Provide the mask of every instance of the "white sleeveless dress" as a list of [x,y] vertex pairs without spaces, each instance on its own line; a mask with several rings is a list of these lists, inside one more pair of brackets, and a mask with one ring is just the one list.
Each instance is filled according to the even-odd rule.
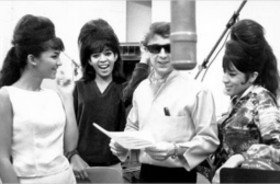
[[64,131],[66,123],[66,116],[60,97],[55,91],[47,89],[43,89],[40,91],[30,91],[11,86],[7,87],[3,87],[8,91],[10,100],[12,105],[13,115],[12,152],[13,165],[16,173],[21,183],[75,183],[75,178],[73,172],[67,159],[64,155]]

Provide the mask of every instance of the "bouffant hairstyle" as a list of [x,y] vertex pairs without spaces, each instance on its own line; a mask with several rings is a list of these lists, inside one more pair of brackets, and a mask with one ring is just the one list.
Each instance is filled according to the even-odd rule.
[[0,75],[0,87],[7,85],[11,85],[19,79],[23,70],[27,64],[27,57],[30,53],[36,57],[39,57],[41,53],[49,49],[64,51],[64,45],[62,40],[55,35],[55,27],[52,21],[46,17],[27,14],[20,19],[16,25],[13,33],[12,46],[8,52],[4,60],[2,69]]
[[78,38],[78,42],[80,54],[80,59],[83,73],[82,80],[86,81],[90,81],[95,79],[96,73],[93,67],[89,63],[90,58],[92,53],[100,53],[106,48],[111,49],[114,54],[118,56],[117,60],[114,65],[112,73],[113,81],[120,83],[124,82],[125,80],[123,72],[123,65],[120,52],[120,44],[118,38],[113,29],[108,22],[102,19],[97,19],[95,20],[91,20],[83,25],[80,31],[79,37]]
[[227,42],[223,59],[223,70],[230,70],[233,64],[239,71],[245,74],[247,80],[252,72],[258,72],[258,76],[254,83],[255,85],[259,85],[264,87],[276,96],[279,85],[279,76],[277,66],[277,61],[272,49],[268,43],[265,37],[264,32],[264,28],[260,24],[255,21],[249,19],[245,19],[238,22],[232,27],[231,32],[231,39]]

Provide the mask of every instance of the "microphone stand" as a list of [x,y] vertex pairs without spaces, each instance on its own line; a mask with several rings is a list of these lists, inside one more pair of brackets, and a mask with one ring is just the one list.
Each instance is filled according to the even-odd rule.
[[230,28],[233,24],[235,24],[237,17],[238,19],[239,13],[244,6],[247,1],[248,0],[243,0],[243,1],[240,6],[238,10],[235,12],[234,13],[226,25],[226,29],[225,29],[220,37],[208,55],[206,59],[204,59],[203,63],[200,65],[198,69],[199,69],[198,73],[196,74],[195,79],[197,79],[200,74],[201,73],[203,69],[207,68],[207,63],[208,63],[210,58],[221,41],[226,33]]

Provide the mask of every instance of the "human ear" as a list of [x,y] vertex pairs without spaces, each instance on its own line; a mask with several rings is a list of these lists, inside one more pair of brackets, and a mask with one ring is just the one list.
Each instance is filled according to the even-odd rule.
[[37,60],[35,56],[31,54],[30,53],[27,57],[27,62],[31,64],[31,65],[35,67],[36,65],[37,67]]
[[93,66],[91,65],[93,65],[91,59],[88,60],[89,65]]
[[254,83],[257,78],[259,74],[258,72],[253,72],[250,76],[249,81],[250,83]]
[[117,55],[119,54],[114,54],[114,62],[116,62],[119,56]]

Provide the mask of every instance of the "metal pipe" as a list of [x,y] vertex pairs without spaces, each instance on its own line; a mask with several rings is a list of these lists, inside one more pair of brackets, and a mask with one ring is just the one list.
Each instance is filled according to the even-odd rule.
[[170,35],[171,43],[171,58],[172,64],[175,69],[182,70],[188,70],[193,69],[196,65],[196,44],[197,40],[196,27],[196,5],[195,0],[171,0],[171,31]]

